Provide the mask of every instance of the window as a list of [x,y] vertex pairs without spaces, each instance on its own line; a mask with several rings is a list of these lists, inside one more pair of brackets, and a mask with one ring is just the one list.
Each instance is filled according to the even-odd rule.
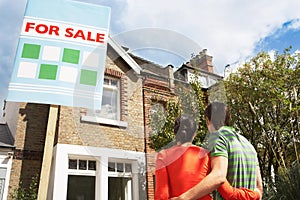
[[104,81],[103,87],[102,102],[101,109],[99,110],[88,110],[86,116],[82,116],[82,120],[84,121],[93,122],[104,124],[114,125],[123,127],[127,127],[127,123],[125,122],[120,121],[120,114],[121,110],[120,105],[120,79],[115,78],[107,76],[105,76]]
[[73,175],[69,175],[68,178],[68,183],[67,200],[90,200],[95,199],[95,187],[96,177],[94,176],[85,176]]
[[88,200],[116,200],[120,200],[124,199],[131,200],[147,199],[147,195],[144,184],[146,183],[145,153],[141,152],[136,152],[118,149],[76,145],[61,144],[57,144],[54,156],[55,161],[51,173],[51,177],[49,185],[49,199],[59,199],[77,200],[81,199]]
[[0,168],[0,199],[2,200],[4,191],[5,183],[6,172],[7,172],[6,168]]
[[97,164],[95,160],[93,160],[70,158],[69,161],[68,166],[69,172],[68,179],[67,196],[67,200],[79,199],[86,200],[91,199],[95,199],[96,190],[96,174]]
[[69,169],[80,170],[89,170],[96,171],[96,161],[92,160],[73,159],[69,159]]
[[[209,87],[208,82],[208,76],[204,74],[199,74],[198,76],[198,80],[201,84],[203,88],[207,88]],[[188,72],[188,81],[189,83],[193,80],[195,79],[195,74],[190,72]]]
[[163,102],[153,102],[151,106],[151,109],[149,110],[150,124],[151,131],[150,136],[157,134],[160,132],[165,124],[166,120],[166,113],[165,108],[163,104]]
[[200,75],[198,78],[198,80],[204,88],[208,88],[209,87],[208,82],[208,77],[203,75]]
[[112,78],[108,77],[105,77],[104,80],[102,102],[101,110],[96,110],[94,114],[98,117],[110,119],[115,120],[119,120],[120,118],[120,107],[119,103],[120,101],[119,80],[117,79]]
[[108,180],[108,200],[131,200],[132,198],[132,180],[131,178],[117,177],[109,177]]
[[[111,172],[118,172],[126,174],[129,176],[131,176],[132,169],[132,165],[131,163],[115,162],[109,162],[108,165],[108,171]],[[116,173],[112,173],[110,174],[114,174]]]
[[116,162],[109,162],[108,165],[108,200],[116,200],[114,199],[123,200],[132,200],[132,164],[130,163]]

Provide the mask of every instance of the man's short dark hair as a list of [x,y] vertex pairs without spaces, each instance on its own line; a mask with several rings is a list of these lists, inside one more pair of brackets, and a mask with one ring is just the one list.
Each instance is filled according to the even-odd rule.
[[231,119],[229,107],[225,104],[221,102],[212,102],[214,103],[210,103],[206,108],[204,112],[205,117],[207,117],[217,131],[219,129],[223,126],[231,126]]

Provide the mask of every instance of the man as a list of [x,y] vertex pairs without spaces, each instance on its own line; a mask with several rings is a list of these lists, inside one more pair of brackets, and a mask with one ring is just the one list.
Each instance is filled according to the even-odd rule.
[[[258,164],[257,154],[254,148],[246,138],[239,134],[230,126],[231,124],[229,108],[223,103],[218,102],[214,102],[205,109],[205,115],[208,128],[210,135],[208,140],[211,159],[211,172],[200,182],[195,186],[183,194],[176,198],[172,198],[172,200],[191,200],[198,199],[203,196],[216,190],[219,186],[225,182],[226,177],[233,187],[241,188],[241,187],[259,191],[261,195],[263,191],[262,185],[262,181]],[[214,199],[222,199],[222,197],[217,193]]]

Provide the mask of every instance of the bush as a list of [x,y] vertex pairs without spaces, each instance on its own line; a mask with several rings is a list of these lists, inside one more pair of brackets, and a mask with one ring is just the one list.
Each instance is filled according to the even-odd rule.
[[286,173],[279,175],[276,177],[276,181],[274,185],[269,185],[266,192],[265,197],[264,199],[271,200],[299,200],[300,198],[300,165],[298,162],[297,164],[290,168]]
[[37,199],[38,189],[38,176],[33,176],[31,182],[28,188],[24,186],[22,180],[21,182],[20,180],[19,187],[15,189],[13,194],[11,196],[13,200],[35,200]]

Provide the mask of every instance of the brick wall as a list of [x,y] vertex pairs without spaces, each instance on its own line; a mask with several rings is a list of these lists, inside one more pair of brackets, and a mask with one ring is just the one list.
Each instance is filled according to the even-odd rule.
[[155,164],[157,152],[149,147],[149,137],[151,133],[151,127],[149,126],[150,122],[151,114],[151,110],[153,103],[159,103],[163,105],[171,98],[173,97],[173,96],[169,87],[168,88],[168,84],[167,79],[164,83],[162,80],[157,80],[153,78],[149,78],[144,80],[144,91],[143,89],[144,97],[144,118],[146,137],[145,135],[146,150],[145,148],[146,155],[147,177],[147,192],[148,200],[154,200],[155,182],[154,178],[155,174]]
[[49,105],[25,103],[21,103],[19,108],[18,119],[15,142],[15,148],[13,160],[9,188],[9,192],[8,199],[11,199],[11,195],[18,186],[21,180],[25,188],[31,183],[32,177],[37,176],[40,172],[42,161],[45,138],[49,109]]
[[59,130],[58,143],[67,144],[74,144],[87,146],[111,148],[144,152],[144,137],[143,114],[142,79],[133,79],[128,77],[130,72],[125,73],[120,68],[116,66],[114,62],[108,58],[106,64],[105,74],[116,78],[120,78],[121,84],[121,114],[120,119],[128,123],[128,127],[123,128],[96,123],[82,122],[81,120],[81,116],[86,115],[87,110],[85,109],[74,108],[62,106],[60,111],[59,122]]

